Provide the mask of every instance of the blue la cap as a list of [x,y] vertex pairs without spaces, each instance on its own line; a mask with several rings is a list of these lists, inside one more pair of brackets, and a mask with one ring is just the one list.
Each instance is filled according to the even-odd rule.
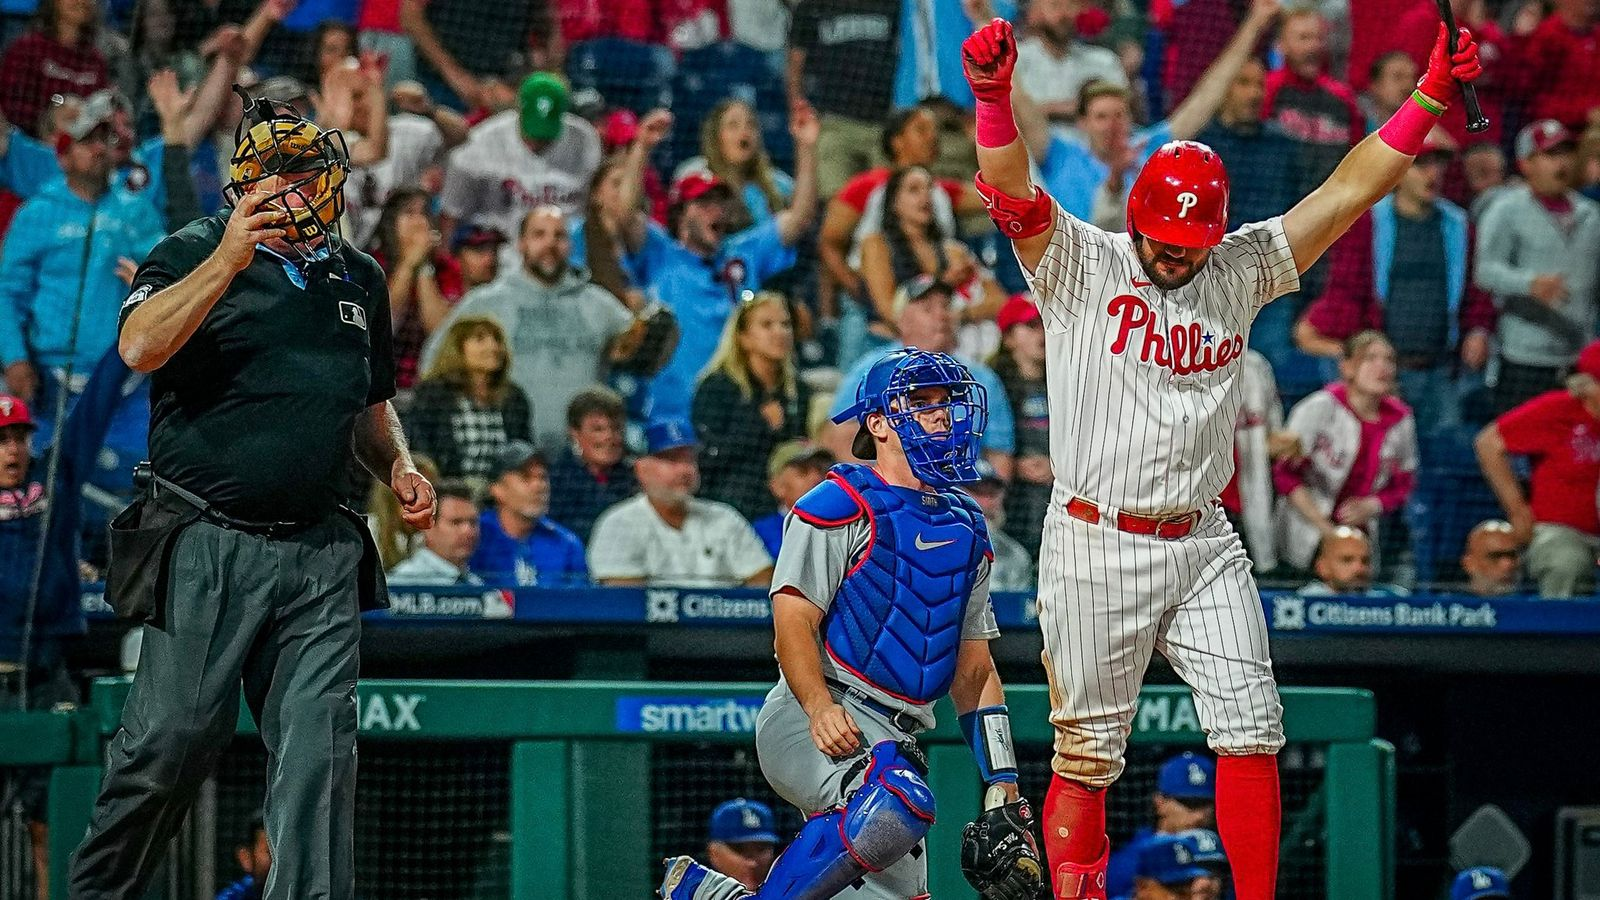
[[743,798],[738,798],[721,803],[711,814],[709,831],[710,841],[726,843],[778,843],[779,839],[775,831],[773,810],[764,803]]
[[1163,885],[1172,885],[1186,883],[1196,878],[1212,875],[1214,871],[1196,861],[1193,842],[1186,841],[1179,835],[1161,834],[1155,836],[1140,849],[1135,872],[1137,877],[1151,879]]
[[653,455],[684,447],[699,447],[699,442],[694,428],[688,420],[677,417],[668,417],[653,420],[646,425],[645,432],[646,453]]
[[1225,872],[1229,865],[1225,851],[1219,835],[1210,829],[1190,829],[1178,833],[1177,837],[1188,847],[1195,863],[1215,872]]
[[1452,900],[1486,900],[1486,898],[1509,898],[1509,882],[1503,871],[1494,867],[1474,867],[1458,873],[1453,882],[1450,896]]
[[1157,781],[1157,792],[1176,799],[1214,801],[1215,795],[1215,765],[1210,759],[1192,752],[1184,752],[1166,761],[1159,770]]

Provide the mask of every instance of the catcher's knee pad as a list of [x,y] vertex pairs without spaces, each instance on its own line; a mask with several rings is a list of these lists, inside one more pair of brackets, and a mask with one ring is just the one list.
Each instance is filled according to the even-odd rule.
[[873,747],[862,786],[851,795],[842,807],[811,817],[788,849],[778,858],[757,896],[758,900],[819,900],[833,896],[868,873],[883,870],[911,852],[927,833],[935,818],[934,798],[915,762],[902,753],[898,744],[885,741]]

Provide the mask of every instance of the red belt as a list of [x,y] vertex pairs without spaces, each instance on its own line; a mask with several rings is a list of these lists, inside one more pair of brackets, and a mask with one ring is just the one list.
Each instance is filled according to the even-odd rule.
[[[1172,540],[1184,538],[1192,532],[1200,520],[1200,512],[1196,511],[1160,517],[1141,515],[1118,510],[1111,520],[1118,531],[1155,537],[1159,540]],[[1092,524],[1099,524],[1108,517],[1103,515],[1100,506],[1091,501],[1081,498],[1073,498],[1066,503],[1067,514],[1076,519]]]

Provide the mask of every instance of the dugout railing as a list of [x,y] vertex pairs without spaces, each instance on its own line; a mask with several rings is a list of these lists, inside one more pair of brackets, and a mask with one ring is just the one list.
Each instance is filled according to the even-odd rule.
[[[364,681],[360,686],[361,768],[357,818],[357,865],[362,897],[647,898],[661,855],[701,849],[706,816],[721,799],[744,794],[777,802],[780,830],[797,828],[799,817],[769,795],[755,760],[752,729],[766,686],[740,683],[621,682]],[[1287,746],[1280,760],[1286,786],[1282,897],[1392,900],[1395,788],[1392,747],[1374,738],[1375,703],[1366,690],[1284,688]],[[49,817],[53,887],[64,884],[64,863],[85,825],[100,774],[99,754],[116,727],[129,681],[100,679],[88,706],[73,713],[0,713],[0,766],[52,766]],[[264,790],[265,760],[248,713],[242,710],[237,737],[177,849],[183,900],[202,895],[232,877],[231,852]],[[1141,696],[1127,772],[1112,793],[1108,830],[1121,839],[1147,816],[1154,769],[1165,754],[1204,745],[1188,692],[1180,687],[1150,687]],[[947,704],[938,729],[924,736],[940,811],[930,839],[930,889],[937,898],[972,897],[958,870],[959,828],[977,812],[980,790]],[[1007,692],[1029,795],[1040,800],[1048,771],[1047,697],[1044,687],[1012,685]]]

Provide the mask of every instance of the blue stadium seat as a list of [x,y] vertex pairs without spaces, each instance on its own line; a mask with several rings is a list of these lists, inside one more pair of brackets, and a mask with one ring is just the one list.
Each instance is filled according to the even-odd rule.
[[598,93],[603,107],[629,109],[640,115],[654,108],[671,106],[674,65],[671,52],[665,47],[617,38],[602,38],[574,44],[567,58],[567,74],[575,96],[589,91]]
[[1460,578],[1457,566],[1467,535],[1482,520],[1503,517],[1498,502],[1482,477],[1473,446],[1478,427],[1464,425],[1440,430],[1424,446],[1424,458],[1416,484],[1407,502],[1405,513],[1410,532],[1418,582],[1423,584]]
[[679,59],[672,89],[675,123],[671,142],[669,169],[700,153],[700,129],[703,118],[718,103],[727,98],[738,98],[752,105],[760,118],[763,138],[768,154],[780,168],[791,170],[793,161],[792,141],[788,133],[788,106],[782,74],[773,68],[769,55],[730,40],[686,53]]

